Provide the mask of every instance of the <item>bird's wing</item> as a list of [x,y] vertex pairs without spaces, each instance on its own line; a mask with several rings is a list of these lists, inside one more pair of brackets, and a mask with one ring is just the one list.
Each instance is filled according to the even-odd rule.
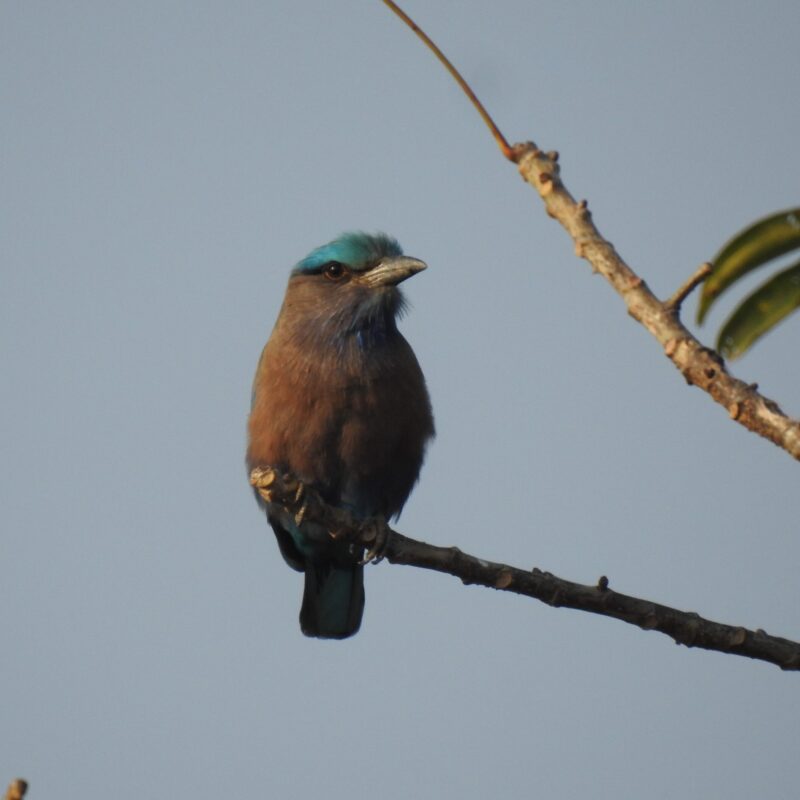
[[275,534],[280,551],[284,559],[288,565],[297,571],[305,572],[305,559],[296,546],[291,535],[274,516],[268,514],[268,518],[271,526]]

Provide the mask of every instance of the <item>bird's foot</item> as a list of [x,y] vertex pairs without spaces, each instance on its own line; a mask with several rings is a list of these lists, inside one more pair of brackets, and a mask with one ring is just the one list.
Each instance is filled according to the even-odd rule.
[[278,480],[278,475],[276,471],[270,467],[262,468],[257,467],[252,470],[250,474],[250,484],[255,488],[262,499],[267,503],[272,502],[275,489],[275,485]]
[[289,474],[280,474],[274,467],[255,467],[250,474],[250,483],[265,502],[283,502],[300,509],[307,504],[307,496],[306,485],[299,479]]
[[366,552],[359,563],[363,565],[371,562],[377,564],[384,558],[391,534],[391,530],[383,517],[372,517],[361,524],[362,540],[368,543]]

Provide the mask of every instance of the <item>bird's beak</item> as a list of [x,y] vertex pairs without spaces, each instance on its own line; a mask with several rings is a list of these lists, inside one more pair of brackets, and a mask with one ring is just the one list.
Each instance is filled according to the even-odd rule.
[[360,279],[370,288],[374,288],[398,284],[417,273],[427,268],[425,263],[417,259],[404,256],[385,257],[374,267],[363,274]]

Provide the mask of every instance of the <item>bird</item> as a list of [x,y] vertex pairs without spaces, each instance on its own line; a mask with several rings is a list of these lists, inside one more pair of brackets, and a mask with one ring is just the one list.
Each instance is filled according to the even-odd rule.
[[[424,262],[405,255],[397,240],[383,233],[348,232],[310,252],[292,268],[282,306],[260,358],[253,383],[246,460],[248,471],[265,466],[289,473],[317,491],[326,503],[348,510],[357,520],[387,522],[399,515],[419,476],[428,444],[436,433],[427,384],[414,352],[396,325],[408,305],[397,285],[428,267]],[[305,520],[301,524],[275,504],[264,501],[257,492],[286,564],[305,575],[299,626],[306,636],[327,639],[344,639],[358,632],[365,607],[363,549],[334,539],[320,525]]]

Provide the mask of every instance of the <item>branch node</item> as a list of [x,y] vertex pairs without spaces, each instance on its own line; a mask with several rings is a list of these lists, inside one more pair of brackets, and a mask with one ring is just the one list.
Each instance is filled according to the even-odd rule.
[[460,558],[463,554],[461,550],[456,546],[451,546],[448,550],[450,563],[454,566],[458,564]]
[[[541,152],[536,144],[531,141],[525,141],[527,142],[518,143],[512,146],[511,150],[512,154],[512,159],[515,163],[520,164],[524,157],[528,156],[535,157],[541,155]],[[521,173],[521,177],[526,180],[524,173]]]
[[728,408],[729,416],[734,420],[738,419],[741,413],[741,405],[738,401],[734,401]]
[[715,350],[711,348],[706,347],[702,347],[701,351],[704,355],[715,363],[721,368],[724,368],[724,360],[720,354]]
[[736,647],[740,646],[745,643],[747,636],[747,630],[739,626],[732,634],[730,640],[730,647]]
[[598,579],[597,588],[601,591],[607,591],[609,587],[609,580],[607,576],[603,575]]
[[499,575],[495,583],[495,588],[501,590],[508,589],[506,588],[510,587],[513,581],[513,577],[512,573],[508,570],[502,570]]
[[674,315],[678,314],[682,304],[689,294],[708,277],[712,270],[712,266],[709,262],[705,262],[693,273],[665,303],[665,309],[670,313]]
[[686,615],[688,619],[679,631],[673,634],[676,644],[682,644],[687,647],[694,647],[698,633],[701,627],[701,620],[699,616],[696,612],[687,612]]

